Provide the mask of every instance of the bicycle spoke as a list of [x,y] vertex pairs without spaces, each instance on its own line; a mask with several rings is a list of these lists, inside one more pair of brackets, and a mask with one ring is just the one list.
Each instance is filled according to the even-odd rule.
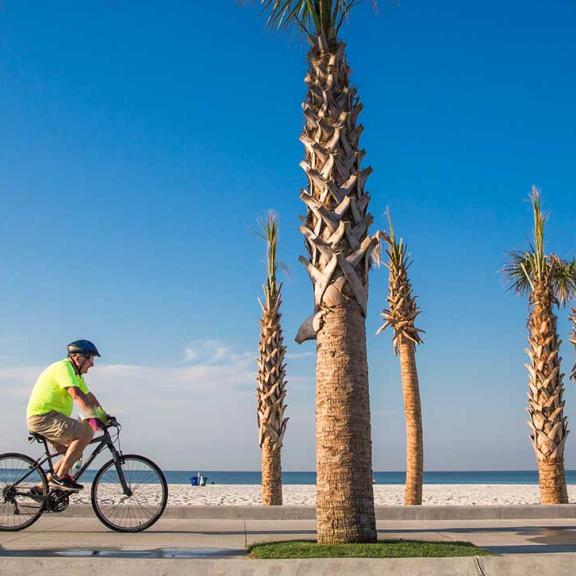
[[[20,530],[30,525],[42,514],[45,500],[48,490],[44,473],[40,468],[36,468],[33,460],[25,455],[15,454],[0,455],[0,530]],[[32,493],[33,488],[40,488],[38,492]]]
[[161,515],[165,507],[167,499],[167,487],[162,472],[152,463],[143,457],[126,456],[122,464],[122,473],[129,491],[130,496],[124,492],[118,471],[114,462],[110,462],[98,475],[93,488],[93,505],[98,516],[107,526],[120,531],[138,531],[146,528],[153,524]]

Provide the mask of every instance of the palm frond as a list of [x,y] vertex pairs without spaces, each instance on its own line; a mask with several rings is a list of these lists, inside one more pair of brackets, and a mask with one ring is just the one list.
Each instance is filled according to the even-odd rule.
[[546,258],[544,250],[544,233],[545,217],[542,212],[541,206],[540,193],[536,186],[533,186],[530,198],[532,203],[533,211],[534,228],[533,232],[534,236],[534,244],[533,249],[535,266],[534,271],[541,279],[545,273],[546,263]]
[[[555,287],[554,280],[560,262],[559,258],[545,255],[544,230],[546,219],[542,211],[540,193],[536,186],[533,186],[530,196],[533,214],[533,240],[530,244],[529,251],[514,251],[510,253],[510,261],[504,266],[503,271],[509,282],[508,288],[521,295],[527,295],[533,290],[536,283],[549,282]],[[567,284],[557,284],[561,290],[567,290]]]
[[285,264],[277,260],[278,226],[278,215],[275,211],[270,210],[264,219],[258,221],[260,230],[257,234],[266,242],[267,250],[267,257],[266,261],[267,269],[267,280],[264,289],[267,299],[274,299],[279,291],[279,287],[277,283],[277,272],[278,268],[288,273],[288,269]]
[[403,267],[407,270],[411,264],[411,263],[407,254],[407,247],[401,237],[398,242],[396,239],[391,216],[390,208],[386,208],[386,214],[389,229],[388,232],[384,237],[387,243],[388,243],[387,254],[389,258],[389,262],[388,266],[393,266],[397,269]]
[[553,263],[554,271],[551,278],[553,287],[554,294],[560,305],[564,305],[570,300],[575,298],[576,294],[576,260],[564,261],[554,254],[549,257]]
[[[267,24],[272,27],[279,28],[287,28],[293,25],[299,30],[305,33],[313,42],[319,35],[331,40],[335,38],[340,28],[354,7],[362,2],[362,0],[258,0],[262,7],[264,12],[268,14]],[[371,0],[372,5],[376,7],[376,0]]]
[[533,288],[533,284],[532,280],[534,261],[534,253],[531,251],[514,251],[510,253],[510,260],[505,265],[503,269],[504,274],[509,283],[508,290],[512,290],[520,295],[526,295],[530,293]]

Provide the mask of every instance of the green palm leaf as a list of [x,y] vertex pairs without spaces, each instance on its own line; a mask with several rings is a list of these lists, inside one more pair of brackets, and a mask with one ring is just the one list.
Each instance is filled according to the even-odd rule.
[[[272,27],[279,28],[287,28],[294,25],[308,36],[313,41],[319,36],[323,36],[329,40],[333,40],[337,35],[339,30],[353,8],[357,5],[363,3],[362,0],[259,0],[264,12],[268,14],[267,24]],[[376,0],[371,0],[372,5],[376,7]]]
[[576,260],[568,261],[561,260],[558,256],[554,255],[550,257],[554,263],[555,271],[552,280],[554,289],[554,293],[561,305],[565,305],[570,300],[576,296]]
[[504,267],[503,272],[509,282],[509,289],[514,291],[518,294],[523,296],[528,295],[533,288],[532,280],[533,276],[534,258],[534,252],[531,250],[526,252],[518,251],[514,251],[510,253],[510,261]]
[[576,261],[566,262],[554,254],[545,255],[544,238],[545,217],[542,213],[540,195],[537,188],[533,187],[530,197],[533,209],[533,240],[528,251],[514,251],[510,253],[510,260],[504,267],[503,271],[509,282],[509,289],[513,290],[520,295],[529,295],[533,292],[535,284],[543,282],[549,285],[556,303],[563,305],[576,294]]
[[267,249],[267,280],[264,289],[267,301],[273,300],[277,292],[276,274],[277,268],[276,258],[277,248],[278,224],[276,212],[270,211],[265,220],[259,221],[260,231],[259,236],[266,241]]

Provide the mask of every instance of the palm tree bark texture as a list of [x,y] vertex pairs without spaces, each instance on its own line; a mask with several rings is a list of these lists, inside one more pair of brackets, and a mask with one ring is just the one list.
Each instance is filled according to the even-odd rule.
[[301,138],[306,150],[306,159],[301,164],[308,178],[308,189],[302,191],[301,197],[308,209],[302,232],[306,239],[310,259],[301,258],[313,282],[315,305],[314,327],[317,341],[316,400],[317,476],[317,535],[319,543],[373,542],[376,538],[372,477],[371,430],[365,324],[370,256],[376,240],[367,235],[372,219],[367,210],[369,198],[363,187],[371,169],[360,170],[360,162],[365,152],[359,148],[359,138],[363,128],[355,123],[362,108],[355,89],[350,84],[344,43],[337,41],[328,42],[321,36],[308,53],[309,71],[306,79],[308,94],[303,106],[306,123]]
[[556,317],[552,310],[554,299],[549,281],[535,283],[530,299],[532,307],[528,323],[529,335],[529,347],[527,351],[531,363],[527,366],[529,373],[528,410],[531,418],[529,424],[532,431],[531,437],[537,459],[541,504],[569,503],[564,471],[564,445],[567,435],[567,421],[563,414],[564,405],[563,396],[563,375],[560,371],[560,340],[557,333]]
[[267,242],[267,258],[268,276],[264,288],[265,300],[260,303],[262,310],[262,317],[260,321],[260,335],[257,382],[257,415],[261,453],[262,489],[262,504],[267,505],[282,505],[281,451],[288,418],[284,418],[286,389],[285,366],[285,347],[283,343],[280,308],[281,304],[281,286],[276,281],[277,220],[274,215],[270,214],[267,221],[262,227],[262,235]]
[[399,344],[399,354],[403,387],[403,392],[406,432],[406,477],[404,505],[422,505],[423,480],[423,433],[421,407],[418,376],[416,367],[415,352],[415,344],[403,337]]

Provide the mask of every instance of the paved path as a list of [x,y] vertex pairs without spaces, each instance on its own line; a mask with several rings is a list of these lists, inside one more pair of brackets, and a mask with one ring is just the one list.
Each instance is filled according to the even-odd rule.
[[[576,504],[566,505],[528,505],[448,506],[429,505],[417,506],[376,506],[375,511],[377,520],[482,520],[568,519],[576,519]],[[315,506],[247,506],[211,505],[209,506],[170,506],[165,511],[162,518],[179,519],[207,519],[314,520],[316,516]],[[60,516],[73,517],[93,517],[94,513],[90,505],[72,505]]]
[[501,556],[486,558],[438,559],[277,561],[249,561],[243,558],[246,547],[252,543],[272,540],[315,539],[315,520],[209,519],[184,519],[164,518],[148,531],[137,534],[120,534],[108,530],[94,517],[69,517],[46,515],[30,528],[21,532],[0,532],[0,575],[43,573],[121,574],[125,576],[155,574],[250,575],[271,574],[285,576],[311,574],[349,575],[391,574],[395,576],[428,574],[489,576],[499,574],[574,576],[576,572],[576,519],[490,520],[404,520],[378,521],[379,539],[399,538],[444,541],[464,540],[486,548]]
[[[243,555],[247,546],[256,542],[315,538],[315,520],[186,520],[162,519],[148,531],[135,534],[123,534],[110,531],[95,518],[63,518],[56,515],[46,515],[30,528],[20,532],[0,532],[0,555],[6,555],[16,551],[85,550],[104,549],[115,550],[208,549],[213,548],[233,550],[239,555]],[[576,552],[576,520],[559,519],[555,520],[437,521],[378,521],[379,539],[416,539],[436,541],[468,541],[499,554]]]

